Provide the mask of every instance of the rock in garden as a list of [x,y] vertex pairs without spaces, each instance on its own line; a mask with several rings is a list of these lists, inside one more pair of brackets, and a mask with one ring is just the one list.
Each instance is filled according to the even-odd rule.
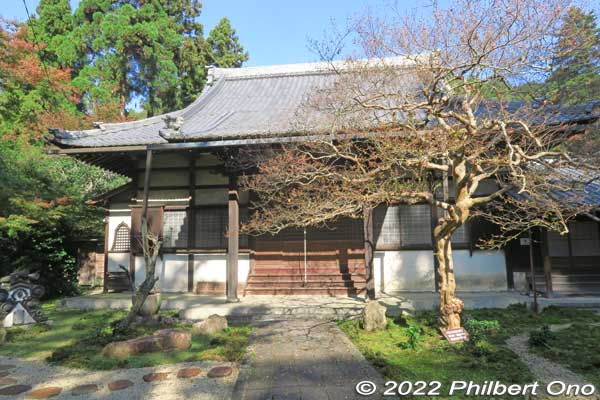
[[98,385],[94,384],[84,384],[86,385],[81,385],[76,387],[72,389],[71,393],[73,396],[77,396],[94,393],[98,391],[99,389]]
[[363,310],[362,319],[363,317],[363,329],[367,331],[373,331],[385,329],[387,325],[386,312],[386,307],[380,304],[375,300],[369,300]]
[[13,386],[9,386],[1,388],[0,389],[0,396],[12,396],[20,394],[29,391],[32,387],[28,385],[11,385]]
[[214,314],[206,319],[200,322],[193,324],[192,331],[192,335],[213,335],[227,328],[228,326],[227,320],[225,317]]
[[191,333],[183,330],[171,329],[162,329],[154,333],[155,336],[163,337],[163,346],[170,349],[185,350],[189,349],[191,346],[191,341],[192,337]]
[[58,395],[62,392],[62,388],[60,387],[44,387],[46,388],[42,388],[34,390],[27,394],[27,398],[30,399],[45,399],[57,396]]
[[161,373],[150,373],[143,376],[143,380],[148,383],[152,382],[161,381],[167,380],[168,378],[169,373],[163,372],[159,372]]
[[191,378],[197,376],[201,373],[201,369],[198,367],[191,367],[187,368],[184,368],[179,370],[177,374],[178,379],[179,378]]
[[149,336],[145,337],[142,337],[125,341],[112,342],[105,346],[102,352],[103,356],[109,358],[125,359],[131,356],[142,353],[155,352],[160,351],[164,349],[164,338],[159,336]]
[[119,380],[113,381],[108,384],[108,387],[110,391],[116,391],[125,389],[131,386],[133,386],[133,382],[129,380],[123,379],[124,380]]
[[228,376],[232,374],[233,370],[231,367],[227,366],[220,366],[218,367],[212,368],[206,375],[210,378],[217,378],[224,377]]

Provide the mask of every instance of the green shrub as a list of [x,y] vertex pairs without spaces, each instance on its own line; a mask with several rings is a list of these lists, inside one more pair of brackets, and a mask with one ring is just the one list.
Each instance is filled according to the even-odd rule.
[[500,329],[500,325],[499,321],[495,320],[484,320],[470,319],[465,322],[464,326],[469,334],[471,340],[476,342],[482,339],[483,337],[496,334]]
[[406,333],[408,337],[408,340],[400,345],[402,348],[416,350],[418,347],[421,340],[422,340],[421,329],[419,326],[411,325],[406,329]]
[[540,330],[535,330],[530,332],[529,341],[529,345],[533,347],[543,347],[550,348],[550,343],[556,336],[550,329],[548,325],[544,325]]

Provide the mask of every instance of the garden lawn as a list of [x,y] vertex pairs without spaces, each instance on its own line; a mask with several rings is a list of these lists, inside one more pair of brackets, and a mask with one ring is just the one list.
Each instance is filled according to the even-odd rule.
[[532,351],[536,352],[544,357],[564,366],[577,373],[582,375],[591,383],[600,389],[600,326],[594,326],[584,322],[579,322],[566,329],[553,333],[548,339],[547,346],[535,347],[531,346]]
[[467,319],[498,321],[499,328],[485,333],[474,343],[450,345],[437,331],[437,312],[424,312],[388,320],[388,329],[377,332],[366,332],[360,328],[360,321],[343,321],[339,325],[364,355],[387,379],[397,381],[440,381],[446,397],[451,382],[457,380],[473,381],[477,383],[492,380],[506,384],[517,383],[525,384],[533,382],[534,378],[526,367],[511,350],[505,347],[505,339],[524,331],[528,331],[546,324],[557,324],[571,322],[586,322],[600,321],[600,316],[587,311],[549,307],[539,315],[534,315],[523,306],[512,306],[506,309],[485,309],[465,311],[463,316]]
[[[244,354],[251,329],[248,325],[233,326],[214,336],[193,336],[191,349],[184,351],[173,351],[141,354],[124,360],[107,359],[100,354],[104,345],[113,340],[110,335],[112,323],[125,316],[127,312],[107,310],[87,311],[59,311],[54,304],[45,304],[44,309],[52,323],[36,325],[28,328],[9,328],[7,338],[7,342],[0,347],[0,355],[30,359],[45,359],[50,362],[66,367],[99,370],[144,367],[183,362],[207,360],[230,361],[239,361]],[[135,337],[149,335],[158,329],[165,328],[190,329],[188,326],[178,324],[156,328],[137,326],[119,341]]]

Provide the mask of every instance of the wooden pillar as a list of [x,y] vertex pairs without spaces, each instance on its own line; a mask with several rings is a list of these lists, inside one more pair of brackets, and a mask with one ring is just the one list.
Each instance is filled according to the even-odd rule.
[[194,292],[194,254],[190,251],[195,245],[195,215],[194,211],[195,201],[195,188],[196,184],[195,165],[195,159],[193,154],[190,154],[189,171],[189,190],[190,204],[187,211],[188,225],[188,240],[187,247],[189,252],[188,257],[188,275],[187,273],[188,283],[187,288],[188,292]]
[[373,209],[366,206],[363,209],[363,223],[364,243],[365,253],[366,279],[366,291],[367,299],[374,299],[376,295],[375,293],[374,270],[373,262],[374,258],[374,244],[373,221]]
[[[133,225],[132,220],[133,216],[133,212],[130,211],[130,238],[129,261],[129,272],[131,281],[131,285],[135,288],[135,272],[136,258],[131,245],[132,240],[131,239],[132,229],[131,229]],[[138,179],[137,168],[134,167],[134,172],[132,177],[133,187],[135,188],[135,192],[134,196],[138,197],[137,196],[138,186]],[[136,162],[136,167],[137,167],[137,160]]]
[[150,178],[152,165],[153,151],[147,148],[146,155],[146,160],[144,181],[143,202],[141,216],[142,221],[146,220],[147,218],[148,199],[149,195]]
[[104,261],[103,284],[103,292],[106,293],[108,289],[107,286],[108,263],[109,235],[109,212],[108,210],[104,212],[105,218],[105,228],[104,251]]
[[231,175],[229,178],[228,215],[228,238],[226,284],[227,302],[240,302],[237,296],[238,278],[239,239],[239,200],[237,186],[237,181],[235,176]]
[[548,247],[548,237],[547,232],[544,228],[541,233],[541,237],[542,257],[546,290],[545,297],[550,298],[554,297],[553,293],[552,274],[552,267]]

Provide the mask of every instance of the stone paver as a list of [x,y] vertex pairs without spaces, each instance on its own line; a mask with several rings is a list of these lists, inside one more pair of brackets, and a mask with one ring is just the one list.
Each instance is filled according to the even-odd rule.
[[206,375],[210,378],[220,378],[224,377],[229,376],[233,373],[233,369],[231,367],[225,366],[219,366],[221,367],[216,367],[211,369]]
[[195,377],[201,374],[201,369],[197,367],[191,367],[189,368],[185,368],[178,371],[177,376],[179,378],[183,378],[183,379]]
[[100,387],[96,384],[84,384],[86,385],[81,385],[77,386],[71,390],[71,394],[74,396],[79,396],[94,393],[98,391]]
[[[0,355],[0,364],[16,364],[10,373],[10,377],[16,379],[20,385],[0,386],[0,399],[26,400],[31,391],[39,388],[56,387],[62,388],[62,392],[51,400],[90,400],[94,399],[111,400],[183,400],[187,399],[202,400],[232,400],[232,391],[238,375],[239,368],[235,363],[208,361],[198,361],[141,368],[118,369],[107,371],[99,371],[65,368],[41,361],[17,359]],[[207,378],[206,371],[219,366],[230,366],[234,370],[230,376],[216,379]],[[202,372],[193,379],[175,379],[179,370],[195,367]],[[111,391],[107,383],[127,379],[135,384],[121,390]],[[155,374],[160,377],[163,373],[168,375],[169,379],[148,383],[143,380],[144,376]]]
[[163,372],[159,372],[157,373],[151,373],[143,376],[143,380],[148,383],[167,380],[169,376],[169,373]]
[[60,387],[46,387],[42,388],[36,389],[28,393],[26,398],[29,399],[45,399],[57,396],[62,392],[62,388]]
[[7,385],[11,385],[17,383],[17,380],[13,378],[9,377],[0,377],[0,386]]
[[131,381],[126,379],[123,379],[114,381],[108,383],[108,388],[110,391],[114,391],[123,390],[130,387],[134,385],[135,384]]
[[[251,335],[250,351],[241,369],[233,398],[245,400],[282,399],[365,399],[354,391],[356,384],[364,380],[370,380],[377,384],[378,388],[383,388],[384,381],[380,374],[369,364],[351,342],[333,322],[298,320],[261,323]],[[380,394],[369,396],[369,399],[383,398]]]
[[31,386],[27,385],[14,385],[10,386],[4,387],[0,389],[0,396],[12,396],[27,392],[31,389]]

